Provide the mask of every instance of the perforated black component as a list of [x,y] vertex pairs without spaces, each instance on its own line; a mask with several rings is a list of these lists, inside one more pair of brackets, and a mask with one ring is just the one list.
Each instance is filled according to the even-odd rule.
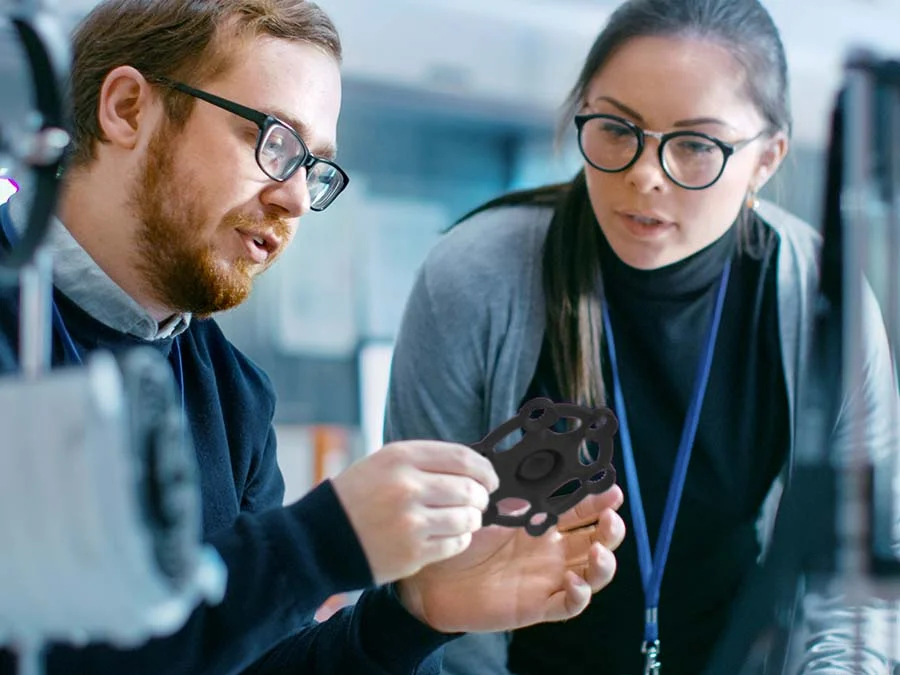
[[[491,496],[490,504],[483,516],[483,525],[493,524],[510,527],[524,527],[529,534],[538,536],[557,523],[559,515],[573,507],[588,495],[605,491],[615,483],[616,473],[611,463],[613,452],[613,438],[618,428],[618,422],[611,410],[606,408],[594,409],[573,404],[555,403],[547,398],[536,398],[523,405],[517,416],[500,425],[479,442],[470,446],[491,461],[500,479],[500,487]],[[506,499],[526,500],[530,505],[527,511],[515,514],[501,513],[497,504]],[[519,430],[523,432],[522,438],[508,450],[497,450],[496,446],[505,438]]]

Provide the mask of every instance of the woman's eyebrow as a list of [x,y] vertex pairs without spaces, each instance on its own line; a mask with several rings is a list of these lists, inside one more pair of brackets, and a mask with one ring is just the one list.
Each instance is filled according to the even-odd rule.
[[[713,117],[698,117],[677,121],[671,126],[676,127],[686,127],[707,124],[713,124],[725,127],[732,127],[726,121]],[[643,117],[633,109],[621,102],[609,96],[597,96],[593,101],[604,101],[612,105],[621,111],[635,119],[639,124],[645,124]]]
[[598,96],[593,99],[595,101],[603,101],[607,102],[633,118],[639,123],[644,124],[644,120],[642,116],[634,110],[623,103],[609,96]]

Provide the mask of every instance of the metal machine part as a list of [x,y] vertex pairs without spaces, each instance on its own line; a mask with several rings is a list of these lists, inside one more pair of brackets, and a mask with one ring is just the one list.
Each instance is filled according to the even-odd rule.
[[[32,263],[45,234],[56,205],[58,189],[58,176],[70,138],[66,130],[68,123],[68,100],[65,87],[70,60],[68,38],[61,24],[42,2],[23,1],[12,4],[0,14],[0,21],[9,22],[4,33],[14,33],[29,70],[31,85],[30,97],[32,105],[22,119],[0,119],[0,168],[15,167],[29,174],[15,176],[19,181],[28,184],[31,194],[28,226],[20,242],[9,251],[0,251],[0,281],[14,280],[14,273]],[[8,44],[4,51],[14,48]]]
[[[0,5],[0,33],[18,36],[32,80],[35,106],[23,123],[0,116],[0,168],[15,167],[15,180],[23,184],[26,228],[8,250],[0,246],[0,286],[19,284],[20,354],[0,350],[0,415],[5,438],[0,451],[0,540],[5,543],[0,562],[0,644],[18,653],[20,675],[41,675],[43,647],[51,642],[80,646],[94,641],[126,649],[179,630],[199,603],[218,604],[225,593],[227,569],[215,549],[202,543],[202,507],[197,462],[170,363],[150,346],[119,354],[95,352],[81,365],[50,370],[52,283],[52,255],[41,245],[55,209],[61,167],[68,142],[64,82],[68,74],[68,39],[43,1]],[[0,92],[10,93],[5,81],[15,75],[3,53],[12,40],[0,41]]]
[[[706,671],[707,675],[793,675],[799,672],[891,673],[900,667],[900,583],[900,505],[897,501],[900,412],[895,405],[883,419],[871,419],[864,396],[851,396],[842,404],[842,391],[858,391],[869,371],[864,305],[874,297],[879,303],[895,358],[900,332],[900,283],[895,259],[900,251],[900,62],[858,49],[846,59],[844,81],[835,103],[828,157],[820,284],[815,291],[815,329],[808,349],[809,365],[797,406],[796,462],[775,522],[773,538],[764,563],[751,578],[737,603],[733,621],[720,642]],[[883,439],[894,433],[893,442],[874,448],[867,438],[873,424]],[[848,434],[838,440],[833,433],[838,414],[850,421]],[[878,650],[865,647],[877,637]]]

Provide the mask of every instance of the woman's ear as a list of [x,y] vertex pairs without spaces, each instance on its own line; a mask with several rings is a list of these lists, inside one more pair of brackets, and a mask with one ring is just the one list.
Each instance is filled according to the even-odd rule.
[[764,141],[765,145],[759,159],[751,184],[756,192],[761,190],[768,181],[776,172],[787,154],[789,146],[789,141],[786,133],[779,131],[772,137]]
[[141,127],[148,125],[150,104],[153,97],[150,85],[139,71],[130,66],[120,66],[109,72],[103,81],[98,102],[98,121],[103,138],[113,145],[123,149],[132,149],[136,147],[142,134]]

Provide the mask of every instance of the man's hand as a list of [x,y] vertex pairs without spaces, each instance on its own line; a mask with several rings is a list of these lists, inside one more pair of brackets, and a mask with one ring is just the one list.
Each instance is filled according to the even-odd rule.
[[437,630],[447,632],[486,632],[511,630],[542,622],[562,621],[580,614],[588,605],[591,595],[606,586],[613,578],[616,567],[614,552],[625,536],[625,524],[616,512],[623,500],[621,489],[615,486],[603,494],[591,495],[560,517],[558,524],[539,537],[530,536],[521,528],[487,527],[476,533],[469,548],[462,554],[443,562],[430,565],[411,577],[398,582],[399,598],[410,612]]
[[414,574],[426,565],[449,558],[466,550],[472,539],[472,534],[481,528],[482,514],[489,502],[489,494],[499,487],[499,479],[489,461],[467,446],[435,441],[406,441],[391,444],[355,463],[332,480],[334,489],[360,541],[376,583],[381,584]]

